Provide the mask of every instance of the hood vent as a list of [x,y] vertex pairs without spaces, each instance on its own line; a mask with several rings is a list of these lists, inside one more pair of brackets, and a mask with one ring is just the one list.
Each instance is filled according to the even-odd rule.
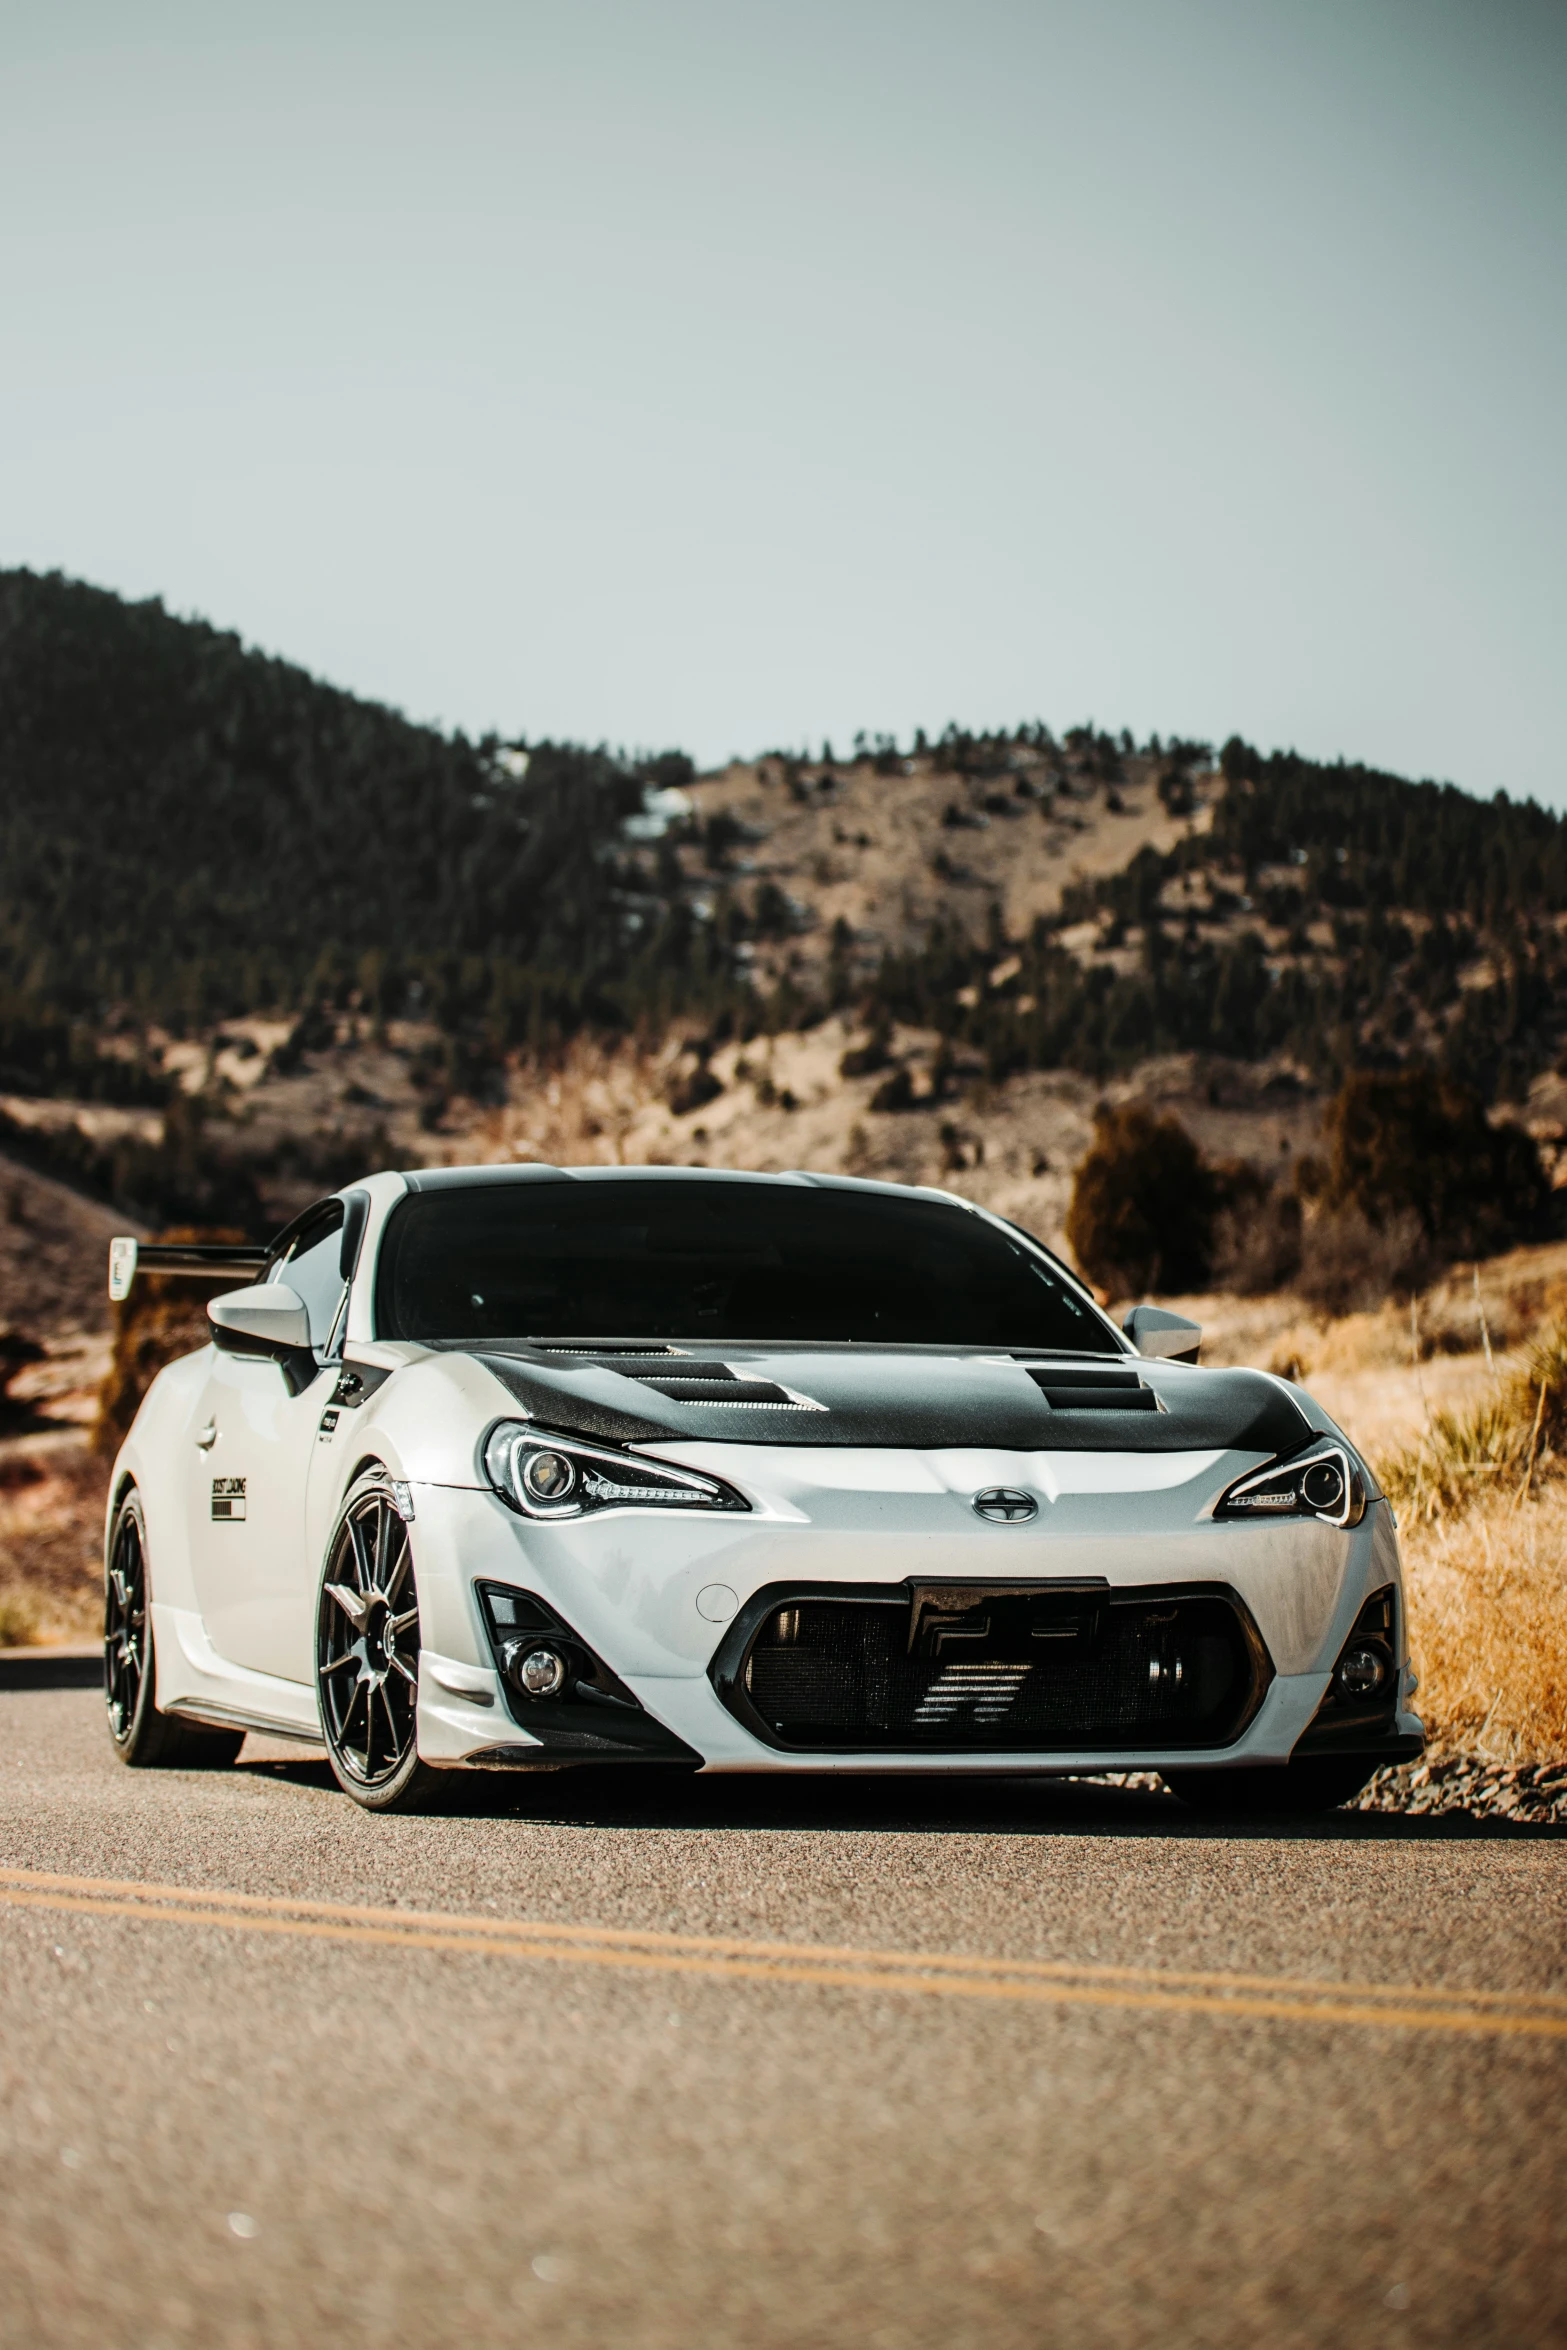
[[729,1407],[758,1406],[795,1409],[816,1408],[802,1402],[780,1386],[770,1381],[705,1378],[661,1378],[641,1381],[672,1401]]
[[723,1363],[703,1363],[698,1370],[694,1365],[690,1374],[616,1367],[625,1376],[675,1402],[732,1408],[740,1407],[822,1411],[826,1407],[771,1380],[745,1377]]
[[609,1343],[593,1346],[538,1342],[537,1351],[547,1356],[566,1356],[595,1367],[602,1361],[605,1367],[620,1368],[624,1361],[663,1360],[682,1356],[686,1351],[670,1345],[656,1342],[644,1345],[620,1345]]
[[1037,1364],[1023,1366],[1053,1411],[1154,1412],[1160,1408],[1156,1396],[1135,1371],[1104,1370]]

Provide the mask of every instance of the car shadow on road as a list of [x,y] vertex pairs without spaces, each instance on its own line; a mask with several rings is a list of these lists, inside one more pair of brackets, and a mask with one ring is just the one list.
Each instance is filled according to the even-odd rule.
[[[526,1820],[545,1826],[636,1831],[916,1834],[1324,1841],[1410,1844],[1467,1841],[1531,1843],[1567,1840],[1567,1823],[1527,1821],[1457,1810],[1437,1813],[1338,1810],[1306,1819],[1252,1816],[1218,1818],[1197,1814],[1164,1790],[1115,1786],[1096,1781],[976,1777],[959,1780],[804,1774],[787,1776],[704,1775],[672,1769],[581,1767],[551,1772],[451,1772],[425,1817]],[[324,1761],[267,1758],[241,1762],[242,1772],[280,1785],[330,1791],[337,1785]]]

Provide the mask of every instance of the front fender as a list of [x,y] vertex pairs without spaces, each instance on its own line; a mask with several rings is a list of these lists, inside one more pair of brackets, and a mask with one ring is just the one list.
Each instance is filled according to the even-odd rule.
[[516,1416],[516,1405],[492,1373],[468,1356],[391,1346],[352,1351],[362,1373],[383,1374],[361,1404],[330,1403],[312,1463],[307,1495],[306,1538],[311,1558],[321,1562],[349,1487],[366,1465],[379,1464],[393,1479],[409,1485],[482,1489],[477,1450],[487,1428],[500,1416]]

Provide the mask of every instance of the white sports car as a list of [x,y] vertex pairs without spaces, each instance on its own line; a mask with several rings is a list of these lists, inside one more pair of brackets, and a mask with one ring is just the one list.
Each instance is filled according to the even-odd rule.
[[[949,1194],[833,1176],[525,1166],[378,1174],[309,1209],[265,1249],[140,1248],[144,1267],[254,1279],[208,1306],[213,1343],[158,1374],[115,1464],[106,1529],[106,1688],[111,1735],[128,1764],[227,1763],[249,1729],[324,1745],[343,1789],[379,1811],[428,1803],[446,1771],[597,1763],[774,1772],[1088,1773],[1151,1768],[1199,1806],[1305,1810],[1345,1801],[1379,1765],[1419,1754],[1393,1515],[1361,1458],[1307,1393],[1257,1370],[1196,1367],[1197,1327],[1144,1305],[1119,1330],[1069,1269],[1020,1229]],[[110,1293],[126,1295],[139,1259],[135,1241],[113,1243]]]

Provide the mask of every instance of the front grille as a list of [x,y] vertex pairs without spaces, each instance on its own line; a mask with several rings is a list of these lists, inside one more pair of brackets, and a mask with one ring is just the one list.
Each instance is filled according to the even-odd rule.
[[712,1666],[714,1684],[732,1711],[771,1743],[797,1750],[850,1751],[945,1749],[1031,1752],[1219,1747],[1233,1742],[1254,1713],[1273,1671],[1251,1619],[1234,1594],[1219,1586],[1111,1591],[1103,1582],[1075,1584],[908,1586],[859,1593],[763,1594],[737,1622]]

